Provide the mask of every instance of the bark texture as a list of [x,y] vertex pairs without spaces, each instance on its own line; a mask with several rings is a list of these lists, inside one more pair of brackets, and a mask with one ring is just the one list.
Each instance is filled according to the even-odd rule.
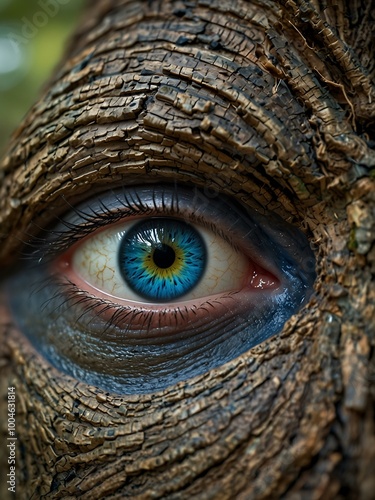
[[375,112],[373,27],[375,11],[373,2],[300,0],[245,0],[147,1],[93,1],[59,71],[16,133],[1,166],[0,215],[2,265],[10,263],[24,232],[45,224],[66,205],[62,197],[72,203],[102,188],[147,180],[191,182],[212,192],[224,192],[258,209],[265,206],[305,230],[317,255],[317,278],[314,295],[309,304],[287,322],[282,333],[218,369],[155,394],[129,397],[107,393],[69,378],[48,365],[17,330],[5,307],[0,316],[4,350],[2,381],[17,388],[18,498],[251,499],[287,498],[291,499],[374,498],[375,429],[374,424],[375,208],[373,130]]

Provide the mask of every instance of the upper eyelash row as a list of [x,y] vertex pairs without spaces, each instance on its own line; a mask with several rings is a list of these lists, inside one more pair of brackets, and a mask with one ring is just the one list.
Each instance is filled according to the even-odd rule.
[[77,224],[60,217],[56,217],[56,223],[65,227],[66,230],[51,229],[39,228],[42,232],[46,233],[46,237],[35,237],[30,241],[27,242],[27,246],[33,250],[26,255],[33,260],[37,259],[39,263],[44,263],[47,257],[53,257],[62,252],[84,237],[89,235],[96,229],[121,220],[126,216],[147,215],[152,212],[152,208],[144,206],[140,199],[134,201],[132,206],[124,193],[125,203],[112,191],[115,198],[121,204],[122,208],[117,208],[116,211],[112,210],[101,201],[100,204],[102,211],[96,211],[90,207],[91,212],[86,212],[72,205],[65,200],[70,211],[82,219],[82,223]]
[[46,236],[35,237],[26,242],[28,249],[25,255],[26,259],[38,264],[48,263],[53,258],[67,250],[73,245],[99,228],[125,220],[129,217],[138,216],[148,216],[152,214],[175,215],[185,216],[191,222],[195,222],[219,235],[236,250],[240,250],[233,240],[213,222],[207,220],[195,210],[181,210],[178,198],[178,194],[173,192],[171,203],[165,201],[165,192],[162,191],[161,205],[156,202],[155,195],[157,190],[153,189],[153,206],[146,205],[135,191],[128,193],[123,189],[122,194],[122,199],[112,190],[113,199],[118,202],[120,206],[113,208],[108,207],[103,200],[99,201],[100,210],[96,210],[90,205],[87,211],[74,206],[64,200],[67,204],[71,214],[75,214],[80,219],[79,223],[71,222],[66,218],[56,217],[56,224],[64,228],[51,229],[39,228]]

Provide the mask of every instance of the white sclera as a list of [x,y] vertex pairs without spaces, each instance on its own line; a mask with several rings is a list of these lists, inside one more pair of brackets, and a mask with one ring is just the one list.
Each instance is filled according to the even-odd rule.
[[[121,241],[126,233],[136,223],[132,222],[117,224],[111,228],[100,231],[82,242],[75,250],[71,261],[72,271],[89,285],[104,294],[124,300],[143,302],[147,302],[130,288],[124,280],[119,269],[118,254]],[[178,302],[207,297],[226,292],[240,290],[249,274],[250,263],[248,258],[235,249],[220,236],[202,227],[191,224],[202,237],[205,243],[207,251],[207,264],[201,279],[195,287],[185,295],[179,298]]]

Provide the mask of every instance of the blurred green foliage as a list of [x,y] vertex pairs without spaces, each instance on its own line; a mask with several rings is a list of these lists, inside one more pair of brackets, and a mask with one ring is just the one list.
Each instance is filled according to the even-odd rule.
[[[79,14],[82,8],[83,0],[0,0],[0,156],[3,151],[11,133],[21,121],[24,115],[35,101],[42,86],[47,80],[62,54],[64,50],[66,40],[79,20]],[[16,67],[19,62],[17,69],[10,71],[11,66]]]

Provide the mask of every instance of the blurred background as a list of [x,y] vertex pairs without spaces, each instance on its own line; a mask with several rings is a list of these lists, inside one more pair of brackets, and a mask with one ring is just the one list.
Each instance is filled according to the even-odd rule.
[[83,4],[83,0],[0,0],[0,158],[12,132],[18,125],[28,110],[38,97],[38,93],[58,62],[63,52],[66,41],[78,21],[80,12]]

